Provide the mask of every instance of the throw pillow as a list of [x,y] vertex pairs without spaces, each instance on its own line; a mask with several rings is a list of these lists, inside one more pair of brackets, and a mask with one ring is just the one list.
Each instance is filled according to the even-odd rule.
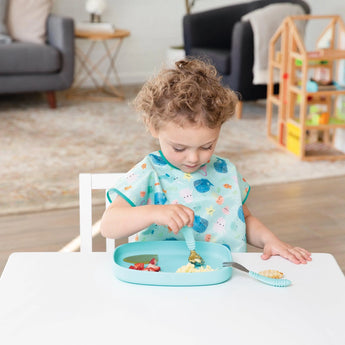
[[7,34],[7,29],[5,21],[6,19],[7,10],[7,6],[8,0],[0,0],[0,34]]
[[8,4],[8,0],[0,0],[0,43],[10,43],[11,41],[11,39],[9,35],[8,34],[6,23],[7,8]]
[[46,22],[52,7],[52,0],[10,0],[9,3],[7,23],[9,33],[12,38],[16,40],[37,43],[44,43],[46,40]]
[[[253,30],[254,46],[253,84],[268,84],[268,59],[269,43],[271,38],[280,25],[287,16],[297,15],[301,15],[305,14],[303,9],[299,4],[285,3],[278,3],[263,7],[248,13],[241,17],[242,21],[250,21]],[[297,21],[304,29],[304,21]]]

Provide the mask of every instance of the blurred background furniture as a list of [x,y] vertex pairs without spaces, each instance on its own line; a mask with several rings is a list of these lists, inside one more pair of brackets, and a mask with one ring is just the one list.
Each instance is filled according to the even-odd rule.
[[72,85],[74,74],[74,23],[73,19],[52,14],[50,14],[47,20],[47,38],[45,44],[34,43],[14,40],[10,43],[0,45],[0,94],[7,94],[31,92],[46,92],[51,109],[56,107],[56,102],[55,91],[67,89]]
[[[75,31],[75,36],[78,40],[85,41],[80,45],[76,44],[76,57],[79,63],[79,67],[76,71],[75,80],[73,86],[73,91],[68,95],[72,98],[76,97],[83,99],[104,101],[117,101],[125,99],[121,83],[116,66],[116,61],[124,39],[131,35],[128,30],[117,29],[112,32],[94,29],[92,30],[83,30],[79,29],[77,24]],[[87,81],[91,81],[95,89],[87,89],[83,88]],[[107,69],[104,73],[102,70],[102,65],[106,65]],[[95,51],[99,54],[94,55]]]
[[[242,21],[241,18],[248,13],[272,4],[283,3],[299,4],[304,9],[305,13],[310,13],[310,9],[307,3],[301,0],[290,0],[286,1],[272,0],[260,0],[232,5],[220,8],[187,15],[184,16],[183,21],[184,44],[186,56],[201,57],[205,57],[211,61],[222,76],[224,84],[229,86],[235,91],[239,93],[240,100],[245,101],[265,99],[267,94],[267,84],[253,84],[254,45],[253,30],[249,21]],[[241,117],[241,102],[237,116]],[[275,90],[278,91],[279,84],[275,84]]]

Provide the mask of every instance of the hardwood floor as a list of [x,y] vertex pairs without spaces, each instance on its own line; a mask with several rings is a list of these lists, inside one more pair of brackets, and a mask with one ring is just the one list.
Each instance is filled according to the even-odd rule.
[[[256,216],[283,240],[295,245],[304,247],[312,252],[325,252],[333,254],[344,273],[345,270],[345,176],[330,178],[279,184],[254,186],[248,199],[247,204],[252,213]],[[11,252],[20,251],[58,251],[79,234],[79,208],[71,208],[26,214],[10,215],[0,217],[0,274]],[[99,251],[104,250],[104,240],[99,236],[95,239],[94,250]],[[98,220],[103,211],[104,206],[95,206],[93,219]],[[261,251],[255,248],[249,248],[249,251]]]

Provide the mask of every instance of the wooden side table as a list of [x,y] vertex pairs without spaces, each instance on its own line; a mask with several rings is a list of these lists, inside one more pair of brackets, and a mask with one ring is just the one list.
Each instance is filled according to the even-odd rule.
[[[74,85],[71,94],[72,97],[80,97],[92,100],[111,100],[116,101],[123,100],[124,96],[121,87],[121,82],[116,67],[116,61],[124,39],[130,35],[130,31],[118,29],[112,33],[108,33],[91,31],[83,31],[75,29],[75,38],[83,40],[89,43],[87,48],[83,50],[80,46],[76,45],[76,57],[80,64],[76,72]],[[103,56],[96,58],[92,54],[96,46],[103,45]],[[83,90],[82,87],[89,78],[96,90]],[[109,63],[105,73],[101,71],[100,66]]]

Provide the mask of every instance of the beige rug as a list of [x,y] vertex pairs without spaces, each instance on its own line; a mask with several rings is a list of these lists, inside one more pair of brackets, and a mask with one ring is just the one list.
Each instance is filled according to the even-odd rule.
[[[156,143],[145,130],[142,124],[128,104],[138,90],[137,86],[125,88],[127,101],[120,103],[105,103],[82,101],[74,101],[67,99],[65,93],[58,93],[58,107],[55,111],[49,109],[44,97],[39,94],[8,96],[0,96],[0,214],[5,214],[65,207],[78,205],[78,174],[82,172],[125,172],[147,153],[157,149]],[[265,135],[265,104],[260,102],[244,104],[244,118],[239,121],[233,119],[224,125],[216,153],[229,158],[236,164],[244,177],[253,185],[282,182],[341,175],[345,175],[345,161],[331,162],[326,161],[312,162],[302,162],[278,149]]]

